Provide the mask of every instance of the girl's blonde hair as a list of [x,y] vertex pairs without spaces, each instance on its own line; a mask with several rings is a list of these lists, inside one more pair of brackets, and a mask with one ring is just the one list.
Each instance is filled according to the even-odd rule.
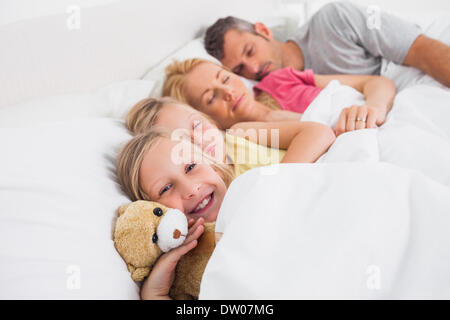
[[160,98],[145,98],[136,103],[128,113],[126,119],[125,123],[128,130],[134,135],[145,132],[153,126],[156,122],[159,114],[163,107],[169,105],[180,104],[180,102],[172,98],[168,97],[164,97]]
[[[161,139],[171,139],[170,133],[166,128],[160,127],[154,127],[133,137],[122,149],[119,153],[116,164],[116,167],[119,180],[123,190],[132,201],[141,200],[151,200],[141,186],[139,175],[143,159],[148,150],[149,150]],[[235,176],[231,167],[224,163],[219,163],[212,158],[205,154],[202,154],[203,159],[217,172],[224,182],[227,188]]]
[[194,110],[199,113],[205,118],[217,127],[217,122],[208,115],[200,111],[196,110],[191,106],[169,97],[163,97],[161,98],[147,98],[143,99],[134,105],[127,115],[125,122],[127,129],[134,135],[146,132],[156,124],[158,120],[158,118],[164,107],[171,105],[176,105]]
[[282,109],[280,105],[277,100],[276,100],[268,93],[264,91],[260,91],[258,95],[255,96],[255,100],[259,102],[273,110],[280,110]]
[[[169,96],[186,103],[190,103],[189,102],[184,92],[184,85],[187,74],[193,70],[197,66],[202,63],[212,63],[217,65],[225,70],[230,71],[229,69],[214,62],[203,59],[195,58],[191,59],[188,59],[181,62],[174,60],[172,64],[166,67],[166,78],[163,87],[163,96]],[[281,106],[272,96],[262,90],[255,98],[255,100],[274,110],[280,110]],[[193,105],[194,109],[197,106]]]

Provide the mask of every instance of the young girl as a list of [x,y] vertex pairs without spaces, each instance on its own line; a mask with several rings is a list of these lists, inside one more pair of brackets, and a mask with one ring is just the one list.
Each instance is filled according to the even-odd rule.
[[[190,142],[182,141],[175,142],[170,139],[170,132],[164,131],[162,127],[155,127],[142,134],[137,135],[124,146],[117,159],[117,173],[123,189],[132,200],[150,200],[157,201],[169,207],[176,208],[186,213],[189,223],[189,232],[183,245],[162,255],[141,287],[141,299],[170,299],[168,294],[174,279],[174,272],[179,259],[197,245],[197,240],[204,231],[203,224],[205,220],[214,222],[228,186],[232,178],[232,172],[224,164],[218,164],[206,157],[202,157],[203,161],[196,163],[192,161],[178,163],[173,157],[172,152],[179,144],[190,144]],[[189,149],[192,153],[200,154],[199,148],[194,147]],[[206,199],[207,204],[200,208]]]
[[198,59],[189,59],[180,63],[176,61],[166,68],[166,78],[163,89],[163,95],[171,96],[190,105],[207,114],[216,121],[221,128],[230,128],[233,124],[244,121],[264,121],[299,120],[302,114],[319,93],[321,89],[326,87],[330,81],[337,80],[344,85],[350,86],[364,94],[366,103],[364,106],[352,106],[342,110],[336,128],[336,135],[357,129],[372,128],[383,123],[391,107],[395,93],[395,87],[392,81],[386,78],[379,76],[345,75],[316,75],[310,70],[300,72],[290,68],[281,69],[270,73],[255,87],[256,97],[248,90],[239,77],[221,66],[206,60]]
[[[226,133],[218,129],[214,122],[206,115],[188,106],[170,98],[155,99],[150,97],[138,102],[130,111],[126,120],[127,128],[134,134],[142,133],[155,126],[159,126],[169,129],[174,136],[187,136],[209,156],[215,158],[216,162],[228,163],[234,171],[234,175],[237,176],[250,169],[264,165],[278,163],[282,160],[287,163],[291,157],[295,157],[295,162],[315,162],[334,141],[335,137],[331,129],[318,123],[293,121],[237,123]],[[284,150],[289,148],[294,139],[297,140],[287,152]],[[295,153],[296,147],[299,153]]]
[[[172,139],[174,131],[158,124],[165,116],[173,120],[171,113],[189,118],[200,115],[187,106],[169,103],[156,113],[161,117],[138,113],[152,124],[150,129],[145,125],[147,129],[133,137],[120,152],[117,161],[117,171],[122,188],[131,200],[150,200],[159,202],[165,206],[178,209],[185,213],[190,225],[188,237],[183,245],[161,256],[143,285],[140,296],[144,299],[167,299],[169,290],[172,285],[175,267],[179,259],[196,246],[198,237],[202,234],[204,221],[215,221],[228,186],[234,177],[236,170],[231,169],[236,163],[227,164],[214,158],[202,151],[204,145],[191,143],[191,135],[179,135],[177,140]],[[280,145],[287,148],[281,162],[313,162],[328,149],[334,140],[334,135],[330,128],[316,123],[286,121],[281,123],[251,123],[252,128],[260,126],[265,129],[281,129],[279,135]],[[135,124],[141,121],[132,122],[132,113],[127,122],[129,128],[139,128]],[[145,109],[145,101],[140,104]],[[245,124],[240,128],[245,129]],[[155,100],[149,100],[151,104]]]

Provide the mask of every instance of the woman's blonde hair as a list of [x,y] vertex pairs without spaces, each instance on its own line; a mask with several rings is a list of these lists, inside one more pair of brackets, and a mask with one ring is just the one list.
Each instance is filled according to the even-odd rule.
[[[205,59],[194,58],[192,59],[188,59],[181,62],[176,60],[174,60],[172,64],[168,65],[165,70],[166,76],[162,92],[163,96],[169,96],[186,103],[189,103],[186,96],[184,92],[184,87],[186,76],[197,66],[202,63],[211,63],[216,64],[215,62],[209,61]],[[222,67],[221,65],[217,64],[218,66]]]
[[180,102],[172,98],[168,97],[163,97],[161,98],[145,98],[136,103],[128,113],[126,119],[125,123],[128,130],[134,135],[145,132],[149,129],[155,124],[158,119],[158,116],[163,107],[169,105],[180,104]]
[[[149,150],[161,139],[171,139],[171,134],[166,128],[160,127],[154,127],[133,137],[122,149],[119,153],[116,164],[116,167],[119,180],[123,190],[132,201],[141,200],[151,200],[141,186],[139,175],[143,159],[148,150]],[[219,163],[207,155],[203,153],[202,156],[211,167],[217,172],[224,182],[227,188],[234,178],[234,173],[230,165],[223,163]]]
[[[194,58],[192,59],[188,59],[181,62],[174,60],[173,63],[166,67],[166,78],[163,87],[163,96],[169,96],[186,103],[190,103],[185,95],[184,88],[185,81],[187,74],[193,70],[197,66],[202,63],[213,63],[226,70],[230,71],[229,69],[214,62],[203,59]],[[255,100],[274,110],[280,110],[281,106],[272,96],[262,90],[255,98]],[[193,105],[194,109],[195,105]]]

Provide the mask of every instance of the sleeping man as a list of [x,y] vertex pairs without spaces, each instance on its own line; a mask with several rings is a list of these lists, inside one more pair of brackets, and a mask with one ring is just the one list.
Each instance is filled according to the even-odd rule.
[[396,63],[417,68],[429,75],[448,87],[450,83],[450,46],[421,34],[420,28],[416,25],[384,12],[368,7],[367,9],[347,2],[335,2],[326,5],[315,14],[308,23],[298,29],[292,39],[286,42],[281,42],[274,39],[271,30],[261,23],[253,23],[234,17],[221,18],[209,27],[205,36],[205,47],[207,51],[235,73],[249,79],[260,80],[271,71],[287,67],[291,67],[298,70],[312,69],[319,74],[355,74],[380,75],[382,58]]

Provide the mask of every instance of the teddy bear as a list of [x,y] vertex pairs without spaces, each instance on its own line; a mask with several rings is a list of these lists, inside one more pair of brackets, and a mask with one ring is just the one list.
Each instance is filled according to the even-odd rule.
[[[147,277],[158,258],[164,253],[183,244],[188,232],[188,224],[186,216],[179,210],[168,208],[156,202],[139,200],[119,207],[114,234],[114,246],[126,263],[134,281],[142,281]],[[201,279],[207,263],[215,247],[216,242],[215,223],[204,223],[204,232],[199,239],[196,247],[179,260],[175,273],[175,280],[168,295],[177,300],[198,299]]]

